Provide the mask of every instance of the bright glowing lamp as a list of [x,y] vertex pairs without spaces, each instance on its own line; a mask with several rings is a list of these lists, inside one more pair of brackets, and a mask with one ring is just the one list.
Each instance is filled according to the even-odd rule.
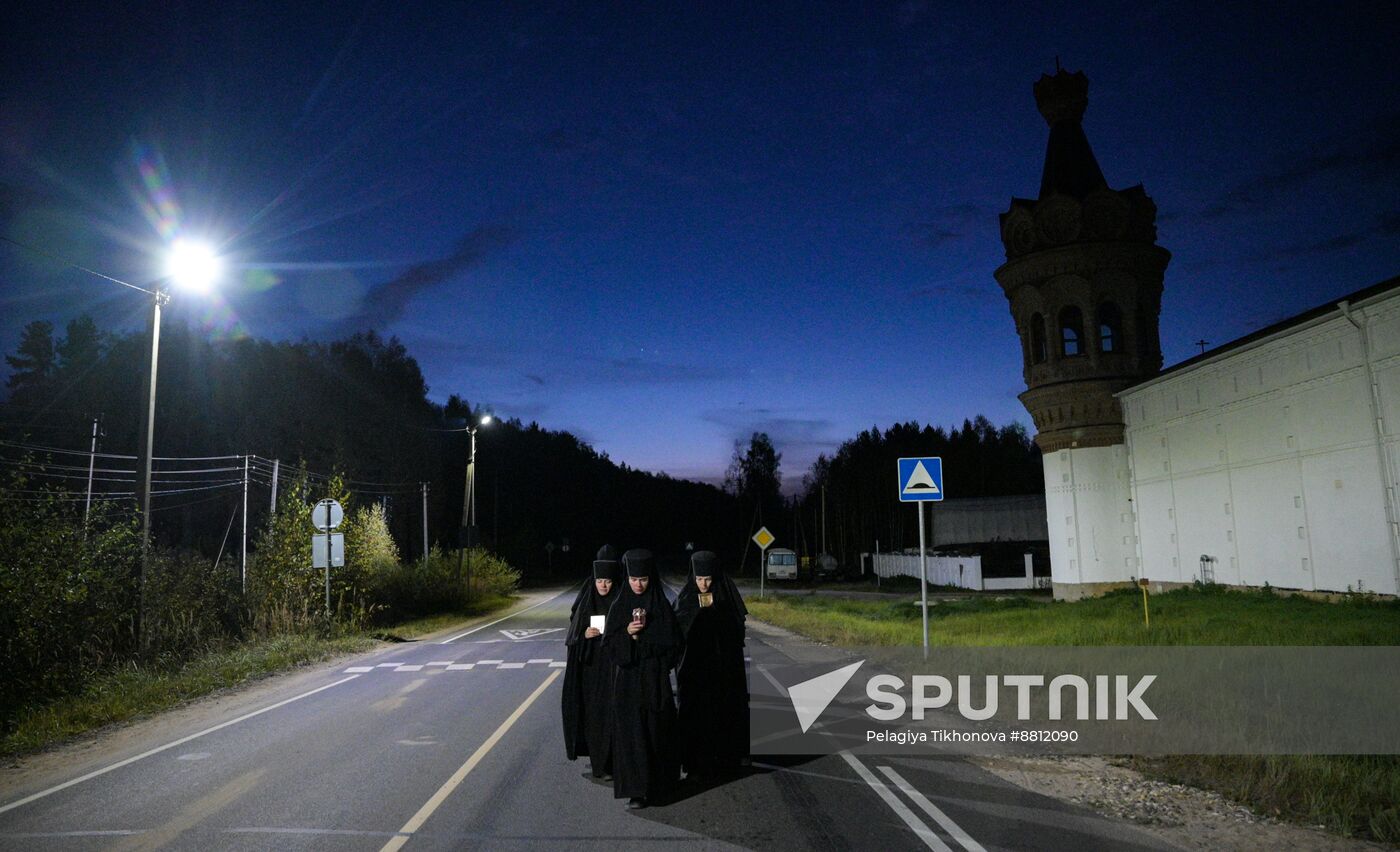
[[222,273],[222,261],[208,245],[181,239],[175,242],[171,248],[167,260],[166,273],[170,280],[182,288],[199,293],[206,293],[210,292]]
[[482,415],[481,422],[480,420],[481,425],[486,425],[491,423],[493,419],[492,415],[488,414]]

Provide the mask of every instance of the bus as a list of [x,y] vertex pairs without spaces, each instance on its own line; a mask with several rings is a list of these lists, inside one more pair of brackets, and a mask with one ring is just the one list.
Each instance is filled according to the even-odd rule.
[[775,548],[767,552],[766,561],[766,579],[798,579],[798,566],[797,555],[792,549]]

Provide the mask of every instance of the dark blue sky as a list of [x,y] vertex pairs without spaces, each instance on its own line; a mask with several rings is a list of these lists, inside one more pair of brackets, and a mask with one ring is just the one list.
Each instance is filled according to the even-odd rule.
[[[1031,98],[1031,83],[1060,60],[1092,81],[1085,128],[1111,186],[1143,183],[1159,207],[1159,242],[1171,251],[1161,326],[1167,364],[1189,357],[1199,337],[1218,344],[1400,271],[1400,14],[1373,2],[1259,9],[1221,3],[1009,4],[1000,12],[975,3],[379,4],[16,4],[0,14],[0,233],[129,280],[150,281],[161,242],[181,232],[218,239],[239,266],[214,304],[177,296],[174,314],[203,321],[211,334],[320,339],[370,327],[399,336],[421,363],[436,399],[455,391],[500,413],[575,432],[621,462],[692,478],[721,477],[735,439],[763,429],[775,438],[791,486],[816,456],[863,428],[911,419],[949,424],[977,414],[1025,423],[1019,349],[1005,300],[990,273],[1004,260],[996,222],[1012,195],[1035,196],[1048,131]],[[133,326],[145,308],[138,295],[0,243],[0,347],[12,353],[24,321],[90,312],[107,326]]]

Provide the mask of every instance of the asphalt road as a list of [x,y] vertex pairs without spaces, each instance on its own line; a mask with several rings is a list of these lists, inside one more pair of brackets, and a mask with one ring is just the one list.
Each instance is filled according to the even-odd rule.
[[[608,787],[581,778],[587,765],[564,757],[559,712],[570,590],[531,594],[508,615],[421,642],[405,643],[333,665],[290,675],[241,693],[195,706],[0,773],[0,849],[295,849],[360,850],[734,848],[768,849],[1141,850],[1166,848],[1136,828],[1017,788],[959,758],[909,759],[831,755],[813,758],[756,757],[751,773],[717,787],[682,786],[672,801],[640,811],[627,811]],[[758,667],[789,663],[794,650],[759,630],[750,630],[751,689],[771,692]]]

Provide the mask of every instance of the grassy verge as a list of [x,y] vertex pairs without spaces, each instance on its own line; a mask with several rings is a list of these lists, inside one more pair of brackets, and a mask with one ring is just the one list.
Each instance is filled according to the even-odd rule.
[[1400,843],[1400,759],[1392,755],[1184,755],[1132,759],[1129,764],[1147,776],[1217,791],[1227,797],[1247,805],[1259,813],[1309,825],[1319,825],[1344,836],[1365,838],[1392,844]]
[[[1238,592],[1207,588],[1178,590],[1150,597],[1151,629],[1143,626],[1141,594],[1130,590],[1081,601],[1047,603],[1023,597],[950,601],[930,607],[930,642],[934,645],[981,646],[1030,645],[1339,645],[1400,644],[1400,602],[1359,598],[1333,603],[1260,592]],[[767,597],[761,601],[750,595],[745,601],[754,617],[825,642],[841,645],[918,645],[921,641],[921,614],[912,597],[895,600],[855,600],[824,596]]]
[[[1143,626],[1141,596],[1135,590],[1072,603],[977,599],[945,603],[930,608],[930,641],[933,646],[1080,645],[1337,645],[1400,644],[1400,603],[1359,598],[1330,603],[1263,592],[1237,592],[1206,588],[1179,590],[1151,597],[1151,630]],[[1311,825],[1321,825],[1339,834],[1400,843],[1400,758],[1391,755],[1179,756],[1133,759],[1132,766],[1150,777],[1214,790],[1267,815]],[[920,612],[909,597],[898,601],[845,600],[827,597],[750,598],[745,599],[752,616],[821,641],[839,645],[918,645],[921,641]]]
[[174,668],[132,666],[96,675],[82,691],[39,706],[18,718],[12,730],[0,740],[0,756],[10,757],[44,748],[107,725],[157,713],[226,688],[234,687],[299,666],[319,662],[342,654],[366,651],[385,638],[410,639],[438,631],[469,618],[503,609],[516,600],[508,596],[494,596],[478,602],[469,612],[445,613],[359,633],[329,638],[302,634],[283,635],[243,643],[205,653]]

